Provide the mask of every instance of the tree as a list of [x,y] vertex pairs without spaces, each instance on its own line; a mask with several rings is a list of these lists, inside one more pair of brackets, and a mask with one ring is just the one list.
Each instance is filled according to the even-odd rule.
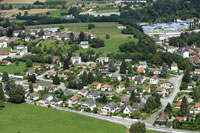
[[3,72],[2,82],[3,81],[4,82],[8,82],[9,81],[9,77],[7,72]]
[[106,34],[106,39],[110,39],[110,35],[108,34]]
[[26,67],[32,67],[33,65],[32,60],[31,59],[27,59],[26,62]]
[[84,32],[80,32],[79,36],[79,40],[80,42],[85,40],[85,36]]
[[122,74],[126,74],[126,68],[127,68],[125,60],[123,60],[121,65],[120,68],[120,73]]
[[66,58],[64,59],[63,70],[68,69],[69,69],[69,68],[70,62],[69,64],[70,60],[69,62],[68,58]]
[[165,108],[164,112],[168,114],[171,114],[173,111],[172,107],[170,103],[169,102]]
[[184,96],[182,100],[182,103],[180,109],[181,113],[186,114],[190,113],[189,112],[189,107],[188,109],[189,105],[186,97]]
[[94,77],[92,72],[89,72],[88,75],[88,84],[90,84],[94,81]]
[[137,102],[137,99],[134,91],[133,90],[130,97],[130,101],[133,102]]
[[33,88],[32,83],[30,83],[29,86],[29,93],[32,93],[34,91]]
[[19,66],[19,62],[17,61],[15,62],[16,66]]
[[190,72],[187,68],[186,70],[183,77],[183,82],[189,83],[191,81]]
[[60,84],[60,80],[58,76],[54,76],[53,79],[53,84],[57,85]]
[[10,101],[13,103],[20,103],[24,102],[25,98],[25,93],[23,87],[19,85],[16,86],[16,87],[10,90]]
[[5,97],[4,98],[4,93],[2,83],[0,83],[0,100],[4,101]]
[[42,29],[41,28],[38,34],[41,38],[44,34],[44,30]]
[[161,72],[160,76],[163,77],[168,77],[168,68],[166,63],[163,63]]
[[145,133],[146,131],[146,127],[144,123],[140,122],[135,122],[137,123],[132,124],[129,130],[129,133]]
[[30,76],[29,77],[28,81],[34,83],[35,83],[37,79],[36,78],[35,74],[34,74]]
[[28,16],[28,11],[25,11],[24,14],[24,16]]
[[133,69],[131,64],[129,64],[128,67],[128,74],[132,74],[133,73]]
[[141,113],[139,109],[135,109],[137,110],[133,110],[133,112],[131,114],[131,118],[136,119],[140,119],[141,115]]
[[109,67],[108,71],[111,72],[115,72],[116,70],[116,68],[114,64],[114,61],[111,59],[109,62]]
[[188,88],[188,84],[186,82],[182,82],[180,88],[180,90],[186,90]]

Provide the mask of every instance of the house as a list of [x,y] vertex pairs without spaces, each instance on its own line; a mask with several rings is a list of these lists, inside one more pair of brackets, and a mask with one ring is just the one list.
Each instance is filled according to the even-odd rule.
[[111,102],[107,104],[101,108],[102,113],[104,114],[113,113],[119,109],[118,104],[114,102]]
[[45,64],[45,68],[48,69],[52,69],[54,66],[55,65],[49,64]]
[[26,75],[31,75],[35,74],[35,70],[33,69],[29,69],[26,73]]
[[80,94],[78,95],[85,97],[88,93],[89,92],[85,89],[82,89],[76,93]]
[[160,87],[167,88],[165,89],[173,88],[173,84],[167,81],[168,80],[163,80],[161,81],[160,82]]
[[68,102],[69,106],[70,106],[78,104],[78,97],[76,96],[72,96],[69,100],[68,98]]
[[0,51],[0,61],[8,57],[9,56],[9,52],[5,51]]
[[194,107],[195,109],[200,111],[200,103],[195,103]]
[[145,79],[144,80],[143,76],[139,76],[135,77],[135,84],[138,85],[143,83]]
[[144,86],[143,89],[143,93],[146,92],[150,93],[151,91],[150,87],[146,86]]
[[44,94],[43,96],[42,94],[42,100],[48,102],[50,102],[53,98],[53,96],[48,94]]
[[161,72],[161,70],[156,68],[157,69],[153,69],[152,71],[154,75],[159,75]]
[[41,69],[40,66],[34,66],[32,67],[36,70],[40,70]]
[[93,82],[91,85],[91,88],[96,89],[100,89],[101,87],[101,83],[97,82]]
[[62,100],[58,98],[55,98],[51,100],[50,103],[51,105],[55,105],[58,106],[63,104],[63,101]]
[[139,64],[139,68],[144,68],[145,70],[148,66],[146,61],[140,61]]
[[18,50],[22,50],[25,49],[25,46],[23,45],[19,45],[15,48]]
[[56,85],[52,84],[48,86],[48,90],[51,94],[52,93],[54,92],[58,89]]
[[132,74],[126,74],[126,77],[130,79],[131,80],[135,80],[135,76]]
[[159,76],[155,75],[151,77],[150,80],[150,84],[158,84],[158,80],[159,82],[158,77]]
[[[180,108],[182,104],[182,101],[178,101],[176,104],[176,108]],[[187,104],[189,105],[188,101]]]
[[100,97],[100,93],[97,91],[93,91],[87,94],[89,95],[85,96],[88,98],[96,99]]
[[137,72],[141,74],[145,74],[145,69],[142,67],[138,67],[137,70]]
[[91,108],[89,109],[92,110],[96,107],[96,101],[92,99],[91,99],[87,101],[86,101],[81,104],[81,109],[86,110],[87,108]]
[[82,48],[85,49],[89,47],[89,42],[87,41],[81,41],[80,43]]
[[200,76],[200,69],[195,69],[193,73],[193,77],[195,77],[199,78]]
[[133,92],[137,92],[137,89],[133,87],[128,87],[126,88],[127,94],[131,94]]
[[81,57],[79,56],[75,57],[71,57],[70,62],[71,60],[72,64],[81,64]]
[[132,109],[134,110],[139,109],[140,110],[144,109],[144,103],[138,103],[134,102],[133,104],[132,102]]
[[39,94],[35,92],[29,94],[31,95],[29,96],[30,100],[38,100],[39,98]]
[[130,113],[131,114],[133,110],[131,106],[129,105],[124,104],[122,107],[123,113],[129,115],[130,117]]
[[33,83],[32,86],[33,86],[33,90],[36,92],[41,91],[39,90],[43,90],[42,86],[37,83]]
[[120,67],[122,63],[122,61],[116,61],[114,65],[118,67]]
[[132,62],[132,59],[125,59],[125,62],[128,63]]
[[127,95],[123,95],[120,99],[122,105],[123,104],[128,103],[130,98],[131,97]]
[[162,113],[158,118],[157,120],[156,118],[156,122],[162,123],[166,123],[168,120],[168,115],[164,113]]
[[190,82],[189,84],[188,82],[188,89],[191,89],[195,87],[195,83]]
[[10,65],[12,63],[10,61],[6,60],[2,60],[2,64],[5,65]]
[[0,41],[0,48],[6,48],[7,47],[7,43],[5,39],[1,40]]
[[180,122],[188,120],[186,119],[191,120],[192,118],[193,117],[188,117],[184,116],[185,117],[176,117],[175,119],[179,121]]
[[106,84],[101,87],[101,91],[112,91],[112,87],[113,86]]
[[113,73],[111,77],[113,81],[114,80],[118,80],[121,81],[121,76],[119,74]]
[[54,72],[48,72],[47,76],[48,78],[56,76],[56,73]]
[[64,90],[63,93],[64,91],[64,95],[72,95],[73,93],[73,91],[69,90]]
[[100,64],[103,64],[109,62],[109,57],[100,57],[96,59],[96,62]]
[[119,84],[117,87],[116,93],[117,92],[118,93],[122,92],[125,88],[125,85],[123,84]]
[[171,70],[174,71],[178,71],[178,67],[176,63],[174,61],[171,65]]
[[156,88],[156,92],[161,95],[165,97],[166,92],[167,93],[165,88],[161,87],[157,87],[159,88]]

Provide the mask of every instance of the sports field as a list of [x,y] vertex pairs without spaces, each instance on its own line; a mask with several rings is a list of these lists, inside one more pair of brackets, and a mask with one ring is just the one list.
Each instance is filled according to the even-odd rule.
[[13,104],[7,103],[5,108],[2,110],[0,110],[0,133],[54,133],[124,133],[126,129],[124,126],[109,122],[92,118],[76,114],[69,112],[60,111],[52,109],[34,106],[35,105],[21,104]]

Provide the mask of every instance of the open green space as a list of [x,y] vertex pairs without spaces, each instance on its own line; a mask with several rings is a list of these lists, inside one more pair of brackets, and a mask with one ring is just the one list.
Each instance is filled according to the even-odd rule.
[[[121,33],[121,29],[118,29],[117,26],[120,25],[120,24],[112,22],[107,22],[105,23],[92,23],[91,24],[95,24],[95,28],[93,29],[88,29],[88,24],[90,24],[90,23],[70,23],[64,24],[44,25],[30,26],[26,27],[27,29],[30,28],[30,29],[35,28],[53,27],[58,27],[62,25],[63,26],[69,31],[78,32],[84,31],[85,32],[90,32],[95,33],[97,38],[100,38],[104,40],[105,42],[105,47],[94,49],[95,48],[90,48],[96,51],[105,52],[118,52],[119,50],[119,45],[126,42],[133,41],[137,42],[137,39],[134,38],[130,39],[127,37],[132,37],[132,35],[126,35]],[[87,49],[82,49],[77,52],[83,52],[89,50]],[[110,35],[110,39],[106,39],[106,34],[108,34]]]
[[[13,63],[9,65],[4,66],[0,66],[0,73],[6,72],[10,74],[19,73],[23,72],[26,68],[26,66],[25,62],[19,62],[19,65],[17,66],[16,67],[16,63]],[[38,65],[38,63],[33,63],[33,67],[35,65]]]
[[0,110],[0,132],[3,133],[15,133],[19,131],[21,133],[75,133],[124,133],[126,129],[124,126],[109,122],[92,118],[90,117],[80,115],[69,112],[60,111],[48,108],[38,107],[33,105],[23,104],[13,104],[7,103],[5,108],[2,110]]

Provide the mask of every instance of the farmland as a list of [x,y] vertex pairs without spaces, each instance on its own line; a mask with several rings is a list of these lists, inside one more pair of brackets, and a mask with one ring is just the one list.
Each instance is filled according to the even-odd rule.
[[14,9],[10,9],[12,10],[0,10],[0,11],[2,14],[2,16],[6,17],[10,17],[15,14],[21,12],[23,15],[25,11],[28,11],[29,14],[33,14],[44,13],[50,11],[54,11],[57,9],[38,9],[24,10]]
[[[7,4],[5,3],[10,4],[32,4],[37,0],[2,0],[4,1],[0,1],[0,4]],[[43,2],[47,1],[45,0],[39,0],[37,1]]]
[[120,125],[101,120],[96,119],[80,115],[74,114],[74,113],[55,110],[47,108],[37,107],[32,105],[24,104],[13,104],[7,103],[5,108],[4,109],[0,111],[0,132],[5,133],[13,133],[17,132],[26,133],[26,132],[31,133],[61,133],[65,132],[76,133],[80,132],[81,133],[110,133],[112,132],[117,133],[121,133],[125,132],[125,127]]

